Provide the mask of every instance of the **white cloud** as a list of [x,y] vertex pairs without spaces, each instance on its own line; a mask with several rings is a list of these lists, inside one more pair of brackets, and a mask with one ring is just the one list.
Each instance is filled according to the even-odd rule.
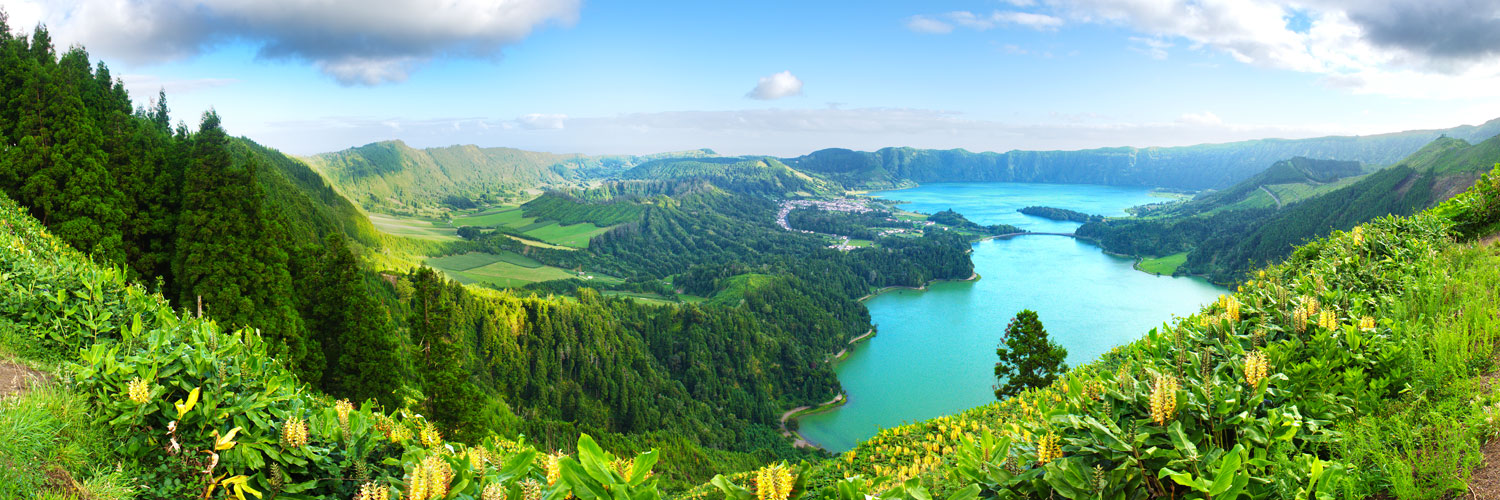
[[1180,116],[1177,121],[1180,123],[1192,125],[1223,125],[1222,119],[1213,113],[1205,111],[1201,113],[1186,113]]
[[1173,47],[1174,44],[1157,38],[1139,37],[1129,37],[1130,41],[1139,45],[1131,46],[1131,49],[1145,54],[1155,59],[1164,60],[1168,57],[1168,53],[1166,49]]
[[548,129],[553,130],[558,130],[563,129],[568,116],[564,114],[538,114],[534,113],[521,116],[516,121],[522,128],[536,130]]
[[1048,0],[1049,7],[1073,21],[1124,25],[1146,36],[1130,38],[1145,45],[1142,51],[1154,57],[1165,57],[1165,50],[1151,43],[1185,39],[1192,47],[1220,52],[1244,64],[1322,75],[1325,84],[1358,93],[1420,98],[1500,97],[1500,4],[1485,0],[1399,0],[1379,3],[1360,0]]
[[928,16],[920,15],[910,16],[906,21],[905,26],[913,32],[929,34],[944,34],[951,33],[954,28],[952,25]]
[[918,15],[907,18],[906,27],[911,31],[930,34],[944,34],[952,32],[956,25],[978,31],[983,31],[1002,26],[1020,26],[1040,30],[1055,30],[1065,23],[1064,19],[1044,14],[1016,11],[996,11],[986,14],[978,14],[968,11],[955,11],[934,15]]
[[749,98],[760,100],[773,100],[802,94],[803,82],[789,71],[785,71],[760,78],[756,86],[745,95]]
[[569,25],[576,21],[581,0],[446,0],[438,3],[415,0],[48,0],[7,0],[7,9],[36,19],[13,17],[15,27],[41,21],[47,24],[59,46],[80,43],[97,53],[132,64],[159,63],[191,58],[224,43],[245,42],[257,47],[259,58],[305,61],[343,84],[374,84],[403,81],[420,65],[438,56],[497,58],[502,48],[519,42],[540,27],[556,24]]

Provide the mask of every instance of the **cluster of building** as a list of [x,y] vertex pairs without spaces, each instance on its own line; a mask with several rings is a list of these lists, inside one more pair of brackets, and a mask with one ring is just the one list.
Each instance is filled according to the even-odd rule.
[[824,201],[820,200],[787,200],[782,202],[777,217],[777,224],[785,230],[806,233],[814,233],[811,231],[792,229],[787,220],[788,214],[793,210],[801,208],[809,208],[833,211],[859,213],[874,211],[865,204],[849,200]]

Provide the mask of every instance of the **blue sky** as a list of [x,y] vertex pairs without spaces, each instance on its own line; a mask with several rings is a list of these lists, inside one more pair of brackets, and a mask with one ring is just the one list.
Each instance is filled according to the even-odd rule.
[[991,150],[1177,145],[1259,138],[1373,133],[1474,124],[1500,115],[1500,7],[1478,0],[1372,2],[1327,0],[1030,0],[950,2],[683,2],[452,0],[447,9],[409,1],[286,0],[1,0],[13,29],[45,22],[62,44],[81,43],[125,80],[139,104],[164,86],[175,117],[192,123],[205,108],[216,107],[232,132],[299,155],[329,151],[386,139],[402,139],[415,146],[474,144],[560,152],[641,153],[708,147],[729,154],[794,155],[825,147],[905,146]]

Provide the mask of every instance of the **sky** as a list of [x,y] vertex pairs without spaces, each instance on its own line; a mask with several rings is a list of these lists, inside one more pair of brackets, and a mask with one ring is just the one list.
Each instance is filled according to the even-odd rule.
[[397,138],[419,148],[466,144],[556,152],[636,154],[706,148],[725,154],[799,155],[830,146],[867,150],[895,146],[989,151],[1174,146],[1272,137],[1293,138],[1443,128],[1500,118],[1500,2],[1492,0],[1152,0],[800,1],[442,0],[0,0],[13,31],[45,24],[59,46],[81,45],[122,79],[139,106],[165,90],[174,119],[195,125],[203,110],[216,109],[230,132],[303,156]]

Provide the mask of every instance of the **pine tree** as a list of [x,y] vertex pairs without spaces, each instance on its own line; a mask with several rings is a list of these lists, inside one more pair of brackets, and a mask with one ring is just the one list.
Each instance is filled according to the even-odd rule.
[[998,361],[993,368],[997,383],[993,390],[997,399],[1003,399],[1017,395],[1028,389],[1047,386],[1068,369],[1065,361],[1068,351],[1050,340],[1036,312],[1022,309],[1008,324],[1000,345],[996,349]]
[[391,395],[399,388],[405,369],[401,367],[400,348],[387,315],[371,297],[358,268],[358,263],[341,233],[335,232],[328,235],[319,251],[302,270],[306,283],[298,288],[303,297],[301,314],[311,338],[320,349],[325,366],[322,372],[320,386],[329,393],[348,397],[354,400],[379,399],[388,404],[396,404]]
[[464,361],[467,356],[455,332],[455,291],[450,289],[446,279],[430,268],[422,267],[410,275],[414,291],[408,320],[412,343],[416,351],[413,356],[415,370],[422,383],[422,390],[426,398],[425,405],[432,418],[445,425],[453,434],[461,436],[477,436],[483,434],[481,415],[486,406],[483,395],[470,379]]
[[253,158],[238,162],[231,150],[233,144],[221,127],[218,115],[210,111],[205,113],[198,132],[192,138],[191,160],[184,175],[173,276],[177,279],[179,303],[193,308],[200,297],[208,315],[223,322],[238,326],[253,326],[281,344],[280,354],[294,367],[301,366],[310,350],[292,301],[293,295],[285,250],[285,234],[265,214],[261,189],[255,178],[256,163]]

